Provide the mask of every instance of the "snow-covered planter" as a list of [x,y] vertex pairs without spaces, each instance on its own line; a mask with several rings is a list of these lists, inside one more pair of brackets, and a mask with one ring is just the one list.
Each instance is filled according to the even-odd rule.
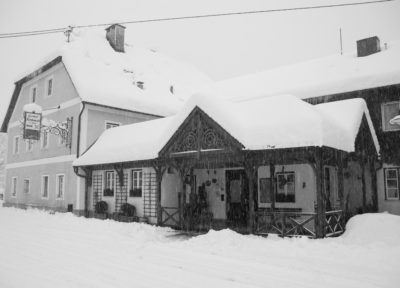
[[116,220],[123,222],[136,222],[138,221],[138,217],[136,215],[136,210],[135,206],[128,203],[125,203],[121,205],[121,212],[117,214],[117,218]]
[[94,218],[101,219],[107,219],[108,215],[107,213],[108,209],[108,205],[107,202],[103,201],[100,201],[96,203],[95,208]]

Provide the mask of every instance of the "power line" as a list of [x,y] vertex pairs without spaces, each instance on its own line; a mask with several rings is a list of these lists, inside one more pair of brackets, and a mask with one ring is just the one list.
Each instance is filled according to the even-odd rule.
[[[300,10],[307,10],[316,9],[331,8],[351,6],[374,4],[395,1],[393,0],[376,0],[374,1],[369,1],[346,3],[325,5],[309,6],[287,8],[283,8],[263,10],[246,11],[238,12],[217,13],[213,14],[196,15],[175,17],[161,18],[128,21],[118,22],[118,24],[125,24],[123,25],[132,24],[172,21],[205,18],[219,17],[241,15],[258,14],[267,13],[286,12]],[[7,38],[22,37],[56,33],[65,32],[68,28],[55,28],[53,29],[39,30],[20,32],[0,33],[0,38]],[[73,26],[72,28],[89,28],[105,26],[109,26],[116,23],[107,23],[84,25]]]

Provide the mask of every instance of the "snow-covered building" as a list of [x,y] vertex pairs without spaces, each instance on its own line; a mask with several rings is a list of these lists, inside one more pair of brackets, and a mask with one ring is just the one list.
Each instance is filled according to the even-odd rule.
[[[370,170],[361,163],[362,155],[367,154],[375,161],[378,157],[380,148],[368,110],[364,100],[356,99],[316,105],[312,105],[290,95],[283,95],[242,102],[235,102],[216,99],[213,94],[201,93],[189,99],[178,115],[120,127],[104,132],[93,146],[73,163],[88,178],[86,209],[93,212],[97,202],[104,201],[108,203],[109,213],[118,213],[123,202],[135,205],[138,216],[147,218],[150,222],[188,227],[204,224],[210,227],[230,227],[258,233],[271,232],[270,219],[280,220],[275,232],[284,233],[303,233],[318,237],[341,232],[341,209],[354,214],[362,204],[364,191],[367,196],[368,204],[372,203],[372,182],[356,177],[361,169],[371,179]],[[286,220],[292,224],[291,231],[282,231]],[[291,214],[285,221],[286,214],[278,214],[283,211]],[[136,134],[144,135],[137,139]]]
[[[8,132],[8,151],[6,169],[6,189],[4,205],[25,207],[30,206],[47,208],[63,211],[83,212],[85,205],[85,183],[83,178],[76,175],[72,167],[72,162],[94,143],[105,129],[172,115],[179,111],[185,98],[201,86],[210,83],[209,78],[189,65],[183,64],[156,51],[141,48],[125,43],[125,27],[115,24],[100,33],[87,30],[74,30],[70,37],[70,41],[23,74],[15,84],[15,88],[5,117],[1,127],[1,132]],[[36,103],[36,109],[42,110],[42,124],[40,141],[24,140],[22,134],[23,115],[30,103]]]
[[[223,81],[216,83],[209,93],[237,102],[263,98],[281,94],[292,94],[312,104],[316,104],[355,98],[363,98],[367,104],[381,148],[381,161],[371,169],[375,194],[372,207],[368,206],[365,200],[361,209],[365,211],[387,211],[400,216],[400,122],[391,119],[400,114],[400,42],[396,41],[381,44],[377,36],[357,41],[357,52],[331,56],[295,64]],[[372,165],[366,154],[363,160],[366,166]],[[358,177],[365,177],[361,173]]]

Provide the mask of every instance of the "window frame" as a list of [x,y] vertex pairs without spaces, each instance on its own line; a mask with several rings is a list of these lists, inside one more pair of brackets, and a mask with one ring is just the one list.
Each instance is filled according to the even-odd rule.
[[[16,155],[20,153],[20,140],[21,136],[18,135],[13,137],[13,151],[12,149],[13,155]],[[17,145],[15,144],[18,143]],[[17,139],[17,143],[16,141]]]
[[[47,175],[42,175],[41,178],[41,198],[44,199],[49,199],[49,194],[50,194],[49,190],[50,184],[50,179],[49,175],[45,174]],[[47,178],[47,196],[44,196],[44,178]]]
[[400,101],[391,101],[389,102],[381,103],[381,112],[382,130],[384,132],[393,132],[400,131],[400,125],[398,125],[398,129],[389,129],[385,126],[387,125],[385,119],[385,111],[384,107],[388,105],[397,104],[399,107],[399,115],[400,113]]
[[[23,183],[23,193],[26,194],[30,194],[30,189],[31,179],[29,178],[24,178]],[[25,191],[25,181],[28,181],[28,187],[27,191]]]
[[[105,123],[104,130],[106,130],[121,126],[121,123],[119,122],[107,120],[105,120]],[[114,126],[112,127],[107,128],[107,125],[110,124]]]
[[33,140],[29,139],[26,139],[25,142],[25,152],[32,152],[33,150],[33,144],[34,144]]
[[[275,203],[296,203],[296,175],[295,171],[288,171],[286,172],[276,172],[275,175],[276,182],[275,189]],[[278,178],[279,175],[285,175],[285,179],[286,179],[288,175],[293,174],[293,187],[294,191],[293,195],[294,197],[293,201],[279,201],[278,192],[279,185]],[[285,197],[288,197],[287,189],[287,185],[285,183]]]
[[[260,177],[258,180],[259,184],[258,182],[258,196],[259,194],[258,201],[259,205],[262,206],[266,205],[271,204],[273,199],[272,200],[272,195],[270,190],[271,181],[271,177]],[[269,203],[268,201],[264,202],[261,201],[262,187],[268,187],[266,188],[270,191],[266,191],[270,193],[269,197],[270,199]],[[262,185],[261,182],[264,181],[267,183]],[[275,193],[275,191],[272,192],[273,193]],[[268,199],[268,194],[267,197]]]
[[16,198],[17,196],[17,189],[18,183],[17,185],[18,179],[17,181],[18,177],[14,176],[12,177],[11,178],[11,196],[12,198]]
[[[49,148],[50,138],[50,133],[46,131],[43,131],[43,137],[41,137],[41,148],[42,150],[47,149]],[[47,138],[46,145],[45,147],[44,145],[44,139]],[[46,134],[46,138],[45,136]]]
[[[388,167],[384,168],[384,184],[385,200],[392,201],[400,200],[400,177],[400,167]],[[389,170],[393,170],[396,171],[396,178],[397,184],[397,198],[395,197],[388,197],[388,187],[387,180],[388,182],[387,174]],[[389,178],[389,180],[393,180],[394,178]]]
[[[45,89],[44,94],[46,98],[48,98],[54,95],[54,76],[52,75],[48,77],[45,80]],[[52,93],[48,94],[49,84],[50,79],[51,81],[51,92]]]
[[[38,94],[38,86],[36,83],[34,86],[33,84],[30,88],[29,97],[29,102],[32,103],[36,103],[37,98]],[[35,102],[33,99],[33,92],[35,89]]]
[[[103,193],[103,197],[110,197],[110,198],[115,196],[116,188],[116,172],[113,170],[106,170],[104,173],[104,180]],[[106,176],[110,173],[113,173],[113,185],[112,189],[109,188],[108,181],[108,177]],[[105,191],[108,189],[112,191],[112,195],[105,195]]]
[[[56,184],[55,195],[57,200],[62,200],[64,199],[65,191],[65,178],[66,178],[64,173],[59,173],[57,174],[56,175]],[[61,175],[63,179],[62,188],[62,194],[60,198],[59,194],[59,187],[60,189],[59,182],[59,178]]]
[[[129,197],[132,198],[138,198],[143,196],[143,187],[144,183],[143,178],[143,170],[141,169],[131,169],[130,174],[130,182]],[[134,175],[138,175],[140,175],[140,179],[139,176],[138,176],[137,181],[138,186],[137,184],[134,188]],[[140,194],[139,191],[138,191],[140,188]]]

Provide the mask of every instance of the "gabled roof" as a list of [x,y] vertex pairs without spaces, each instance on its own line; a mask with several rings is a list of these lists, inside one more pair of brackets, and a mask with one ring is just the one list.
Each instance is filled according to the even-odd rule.
[[302,99],[335,94],[391,85],[400,84],[400,41],[396,41],[387,43],[387,50],[383,47],[381,52],[364,57],[357,57],[356,52],[339,55],[339,54],[281,67],[217,82],[205,92],[212,93],[233,101],[240,101],[260,98],[284,94],[291,94],[297,96]]
[[[106,39],[104,30],[99,29],[99,31],[85,30],[75,30],[71,36],[71,41],[55,51],[28,71],[22,74],[16,85],[10,108],[14,106],[19,94],[22,85],[28,80],[44,71],[43,67],[50,68],[59,62],[63,63],[82,101],[112,107],[149,114],[161,116],[167,116],[175,114],[181,107],[185,99],[203,85],[210,84],[211,80],[207,76],[191,66],[168,57],[156,51],[125,44],[125,53],[115,52]],[[13,111],[8,111],[1,131],[7,132],[7,123]],[[137,87],[137,82],[143,82],[144,89]]]
[[285,95],[238,103],[227,101],[217,100],[206,95],[200,94],[190,98],[179,113],[174,116],[115,128],[105,131],[90,149],[73,163],[74,166],[85,166],[154,159],[158,157],[161,150],[195,108],[200,109],[221,126],[226,132],[240,143],[244,150],[254,150],[325,146],[348,152],[354,152],[356,139],[363,117],[366,117],[376,150],[379,155],[379,146],[366,104],[363,99],[353,99],[317,105],[312,105],[290,95]]

